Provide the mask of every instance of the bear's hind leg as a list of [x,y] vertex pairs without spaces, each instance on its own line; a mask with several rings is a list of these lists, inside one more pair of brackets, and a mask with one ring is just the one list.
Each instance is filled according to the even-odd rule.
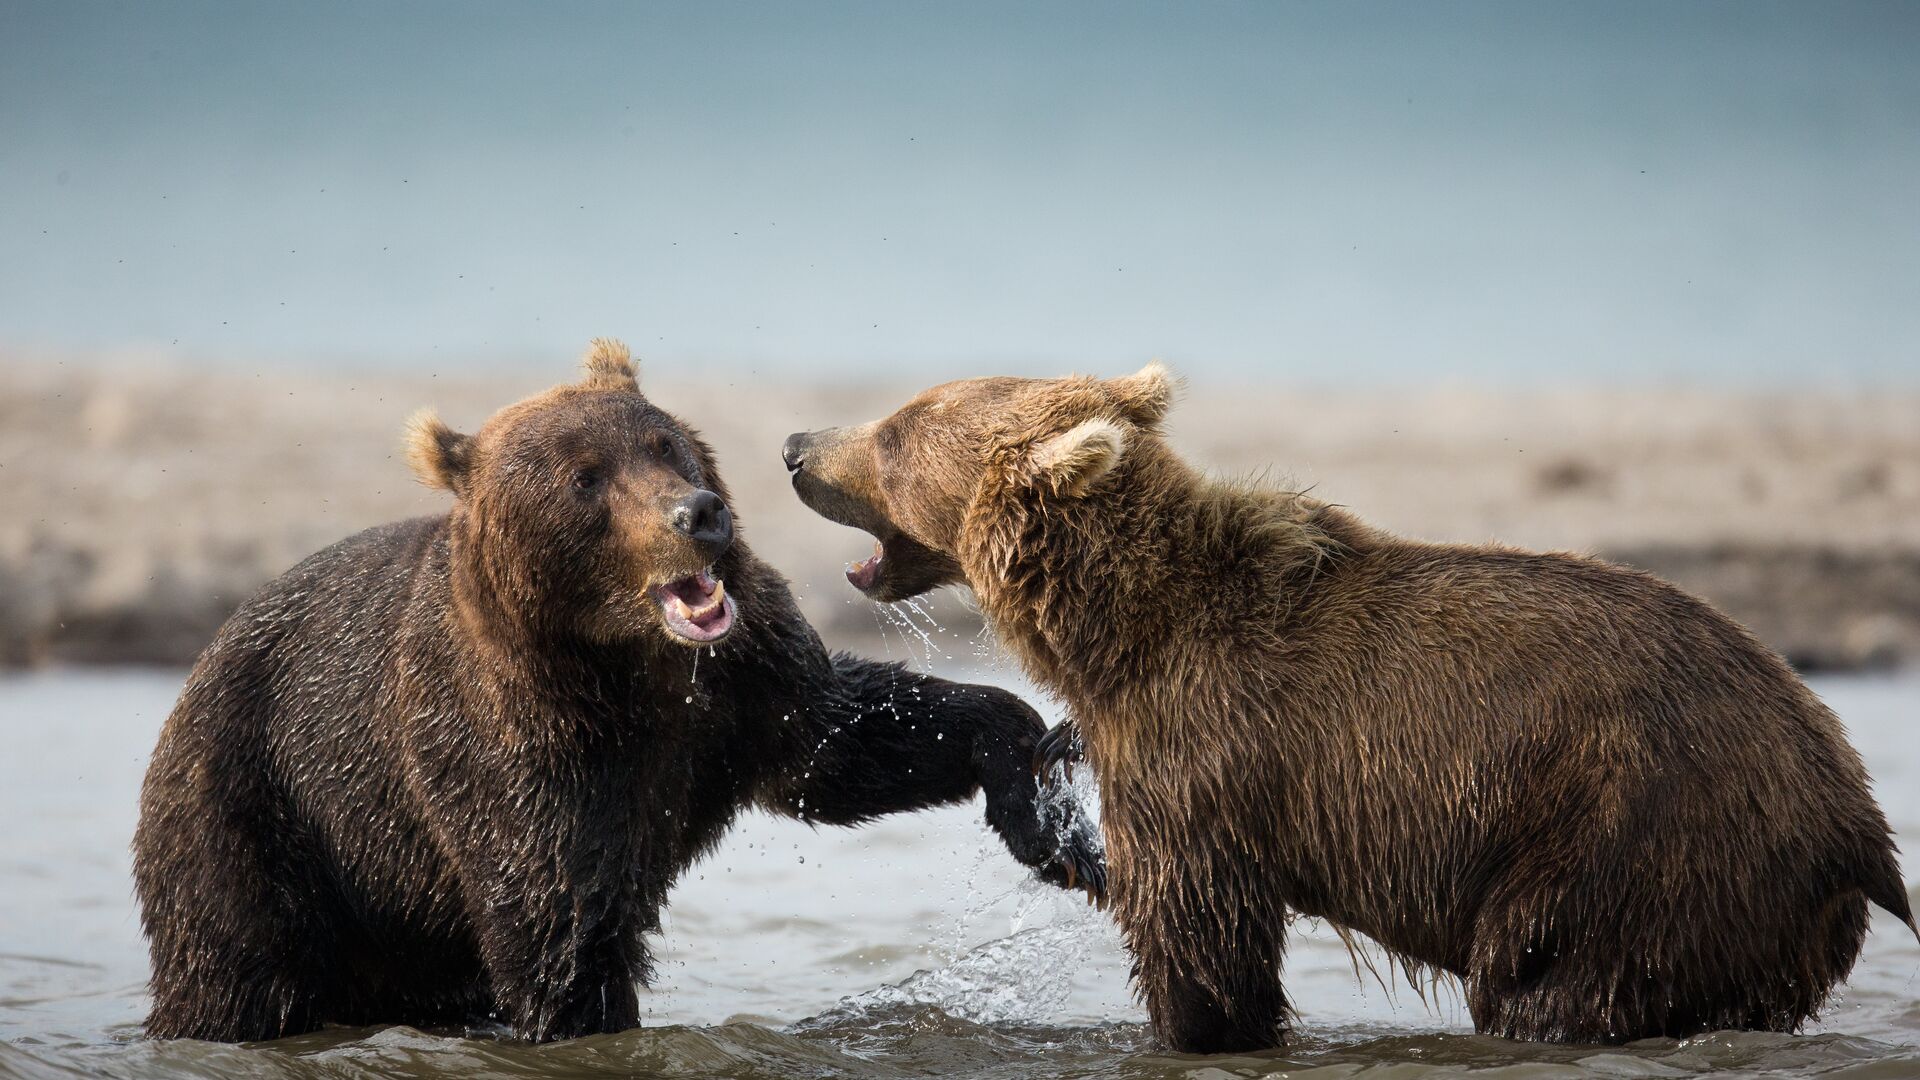
[[226,1042],[267,1040],[317,1029],[328,1019],[332,970],[322,942],[331,938],[321,927],[266,920],[256,913],[244,928],[225,920],[189,920],[152,932],[152,1005],[145,1025],[148,1038],[190,1038]]
[[1531,915],[1528,905],[1513,905],[1502,918],[1490,914],[1479,921],[1467,996],[1477,1031],[1517,1039],[1615,1044],[1650,1037],[1681,1038],[1712,1030],[1796,1031],[1822,1006],[1834,984],[1845,977],[1858,954],[1869,921],[1865,898],[1854,888],[1830,894],[1777,897],[1767,906],[1709,902],[1711,881],[1679,890],[1680,902],[1628,897],[1617,908],[1653,914],[1602,921],[1559,907],[1546,917]]
[[1656,1028],[1648,1031],[1647,995],[1642,974],[1633,970],[1626,941],[1604,929],[1618,930],[1618,923],[1599,924],[1568,914],[1563,907],[1535,900],[1490,908],[1479,920],[1466,977],[1467,1003],[1477,1032],[1515,1040],[1599,1044],[1619,1043],[1664,1033]]
[[1615,1043],[1639,1036],[1617,1034],[1611,1019],[1611,993],[1600,982],[1569,979],[1565,970],[1542,970],[1518,974],[1476,968],[1467,978],[1467,1001],[1476,1032],[1515,1040],[1586,1043]]
[[275,829],[222,806],[209,806],[192,796],[192,786],[164,772],[148,779],[143,816],[135,840],[135,881],[150,952],[152,1003],[145,1030],[150,1038],[190,1038],[227,1042],[266,1040],[313,1030],[329,1019],[336,983],[337,937],[330,913],[314,900],[318,890],[295,856],[263,838]]

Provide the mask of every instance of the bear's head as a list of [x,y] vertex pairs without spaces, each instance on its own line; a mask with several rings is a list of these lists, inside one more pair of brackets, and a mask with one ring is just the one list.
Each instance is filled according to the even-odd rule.
[[407,451],[413,469],[424,483],[451,491],[457,499],[450,524],[454,585],[462,615],[543,641],[631,642],[653,634],[689,646],[716,644],[732,630],[738,611],[723,584],[734,537],[733,520],[711,451],[693,431],[642,396],[627,348],[616,340],[593,341],[584,360],[584,378],[501,409],[471,435],[454,432],[429,409],[416,414],[408,424]]
[[1078,376],[1061,379],[979,378],[947,383],[925,391],[889,417],[854,427],[798,433],[788,438],[783,452],[798,497],[822,517],[869,532],[877,542],[872,556],[848,567],[847,579],[869,598],[890,603],[945,585],[965,583],[960,543],[970,514],[992,510],[978,505],[986,498],[1026,498],[1047,502],[1079,499],[1095,489],[1127,452],[1131,441],[1160,439],[1160,424],[1171,403],[1176,383],[1165,367],[1155,362],[1133,375],[1105,380]]

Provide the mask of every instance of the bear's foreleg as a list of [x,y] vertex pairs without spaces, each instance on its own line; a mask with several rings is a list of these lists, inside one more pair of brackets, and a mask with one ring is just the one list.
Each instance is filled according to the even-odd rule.
[[134,876],[152,963],[152,1007],[146,1022],[147,1037],[237,1041],[265,1040],[301,1033],[320,1027],[338,1000],[335,926],[311,849],[299,847],[283,819],[267,810],[277,804],[254,755],[262,720],[243,692],[259,674],[246,665],[255,657],[217,642],[202,658],[158,745],[142,793],[142,812],[134,842]]
[[545,1041],[626,1030],[639,1024],[638,988],[652,973],[642,934],[656,925],[656,915],[640,888],[644,831],[634,819],[633,796],[618,771],[577,763],[559,769],[529,756],[477,754],[450,768],[421,773],[438,831],[446,840],[498,1018],[522,1039]]
[[1258,891],[1241,903],[1228,883],[1162,853],[1136,869],[1133,859],[1116,860],[1116,916],[1134,958],[1134,979],[1159,1038],[1176,1051],[1195,1053],[1243,1052],[1282,1045],[1292,1012],[1281,981],[1285,926],[1284,910],[1260,901]]
[[[266,1040],[311,1031],[326,1021],[327,994],[332,982],[329,951],[330,934],[318,919],[303,919],[274,888],[274,882],[257,874],[247,851],[230,848],[219,853],[225,866],[204,858],[200,866],[161,868],[168,881],[150,873],[140,883],[152,958],[152,1004],[144,1029],[150,1039],[188,1038],[227,1042]],[[205,872],[201,867],[221,866],[222,873]]]
[[1104,893],[1107,875],[1096,829],[1071,797],[1036,780],[1032,767],[1036,743],[1046,728],[1036,713],[1015,695],[996,688],[955,682],[903,670],[900,666],[842,655],[834,658],[832,691],[795,704],[783,726],[790,750],[773,770],[761,801],[772,810],[805,820],[852,825],[887,814],[964,801],[984,788],[987,821],[1016,859],[1053,884],[1084,889],[1097,900]]
[[592,888],[593,871],[563,870],[554,865],[522,864],[511,873],[498,876],[481,890],[484,899],[476,916],[480,949],[498,1014],[520,1038],[538,1042],[627,1030],[639,1025],[638,984],[648,978],[649,964],[639,934],[628,932],[623,903]]

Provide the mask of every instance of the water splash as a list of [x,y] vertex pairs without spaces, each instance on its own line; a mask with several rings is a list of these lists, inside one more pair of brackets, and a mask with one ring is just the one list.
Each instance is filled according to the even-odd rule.
[[950,963],[936,969],[918,971],[899,982],[847,997],[818,1019],[844,1020],[849,1014],[861,1014],[908,1005],[931,1005],[960,1018],[982,1023],[1049,1020],[1066,1005],[1071,991],[1071,973],[1083,965],[1090,954],[1089,937],[1084,927],[1064,922],[1024,929],[977,946]]
[[[914,597],[888,604],[873,603],[877,629],[889,659],[893,656],[892,639],[897,635],[908,663],[921,671],[930,673],[935,660],[950,661],[956,658],[938,639],[955,636],[933,613],[924,597]],[[974,639],[974,652],[979,660],[979,641]]]
[[[940,935],[933,952],[944,961],[936,968],[919,970],[902,981],[845,998],[824,1016],[842,1022],[856,1016],[908,1006],[931,1006],[957,1017],[978,1023],[1050,1021],[1065,1009],[1073,992],[1073,974],[1086,967],[1095,944],[1112,937],[1114,930],[1104,915],[1072,895],[1028,876],[1009,889],[981,888],[992,862],[1004,857],[999,839],[980,829],[969,858],[955,865],[946,888],[964,895],[963,908]],[[1078,804],[1084,814],[1098,815],[1098,792],[1089,770],[1081,769],[1071,784],[1058,783],[1045,788],[1049,807]],[[1010,900],[1015,901],[1004,935],[969,947],[965,944],[980,924]],[[1066,812],[1048,813],[1055,822],[1066,823]]]

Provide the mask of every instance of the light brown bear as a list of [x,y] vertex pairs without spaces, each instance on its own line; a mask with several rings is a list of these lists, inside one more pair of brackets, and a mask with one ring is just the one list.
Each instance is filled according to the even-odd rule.
[[1370,936],[1406,967],[1460,978],[1478,1031],[1518,1038],[1607,1043],[1729,1027],[1792,1031],[1814,1014],[1861,949],[1871,901],[1914,925],[1885,819],[1838,721],[1778,657],[1709,604],[1647,574],[1581,556],[1404,540],[1306,495],[1208,478],[1177,458],[1160,432],[1173,384],[1158,365],[1117,380],[981,378],[937,386],[877,423],[792,436],[784,452],[799,496],[820,514],[878,537],[876,552],[847,573],[870,598],[895,601],[947,583],[970,585],[990,623],[1035,680],[1066,701],[1071,723],[1051,734],[1043,760],[1084,752],[1101,781],[1114,909],[1135,958],[1134,976],[1160,1037],[1180,1051],[1240,1051],[1281,1043],[1292,1012],[1279,975],[1289,915],[1303,913]]

